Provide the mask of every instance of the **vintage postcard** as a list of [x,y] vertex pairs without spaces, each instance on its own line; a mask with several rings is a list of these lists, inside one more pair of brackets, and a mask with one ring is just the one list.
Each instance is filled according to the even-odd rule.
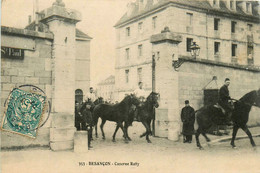
[[1,0],[1,131],[1,172],[6,173],[18,172],[35,173],[77,173],[81,172],[98,173],[126,173],[130,172],[139,173],[147,172],[152,173],[162,172],[177,173],[260,173],[260,57],[260,2],[256,0],[251,1],[245,0]]

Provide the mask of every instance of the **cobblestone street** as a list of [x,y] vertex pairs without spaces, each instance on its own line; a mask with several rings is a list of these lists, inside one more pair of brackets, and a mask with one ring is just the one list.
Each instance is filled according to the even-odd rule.
[[[105,125],[105,129],[107,139],[103,141],[100,137],[92,142],[93,149],[86,153],[75,153],[72,151],[54,152],[48,149],[28,149],[20,151],[2,151],[1,156],[2,173],[8,173],[17,172],[21,170],[34,173],[57,172],[67,173],[82,172],[91,172],[95,173],[102,172],[157,172],[191,172],[200,173],[225,172],[229,173],[248,172],[248,173],[259,172],[260,168],[259,162],[260,160],[260,137],[254,137],[257,146],[255,150],[251,147],[250,141],[247,138],[236,141],[237,149],[230,149],[229,141],[225,142],[212,143],[210,146],[206,145],[205,139],[200,137],[202,145],[204,145],[204,150],[197,149],[194,138],[191,144],[184,144],[181,142],[173,142],[163,138],[151,137],[152,143],[148,144],[144,138],[139,138],[139,136],[144,129],[140,124],[134,124],[129,130],[129,134],[132,139],[128,144],[124,143],[122,136],[122,132],[118,131],[116,144],[112,142],[112,135],[114,128],[114,124],[109,122]],[[250,129],[254,135],[260,129],[258,128]],[[209,135],[210,138],[214,140],[220,138],[215,136]],[[244,135],[242,130],[239,130],[239,135]],[[94,163],[96,162],[103,162],[101,163]]]

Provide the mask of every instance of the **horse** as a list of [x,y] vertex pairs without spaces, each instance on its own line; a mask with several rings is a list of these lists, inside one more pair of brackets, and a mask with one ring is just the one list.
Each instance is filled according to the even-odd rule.
[[[154,112],[154,107],[157,108],[159,107],[158,98],[159,100],[159,94],[154,92],[151,92],[144,103],[137,107],[137,115],[138,119],[137,121],[141,122],[144,126],[146,130],[140,137],[141,138],[145,136],[148,143],[151,143],[151,140],[149,139],[149,135],[152,134],[151,127],[151,121],[155,119]],[[127,130],[129,126],[130,125],[125,123],[126,133],[128,139],[131,140],[131,139],[128,135],[128,134]],[[131,112],[132,116],[128,116],[131,118],[134,117],[135,112],[133,109]],[[131,120],[130,123],[131,124],[132,124]],[[132,120],[133,122],[133,119]]]
[[136,105],[136,106],[140,104],[140,102],[139,100],[135,95],[131,94],[132,95],[128,95],[119,103],[114,105],[108,104],[100,104],[95,107],[93,111],[93,119],[96,131],[96,138],[97,136],[97,126],[98,118],[102,118],[102,122],[100,126],[102,134],[102,138],[105,139],[105,135],[103,129],[103,127],[106,121],[113,121],[117,123],[117,125],[115,131],[113,135],[113,142],[115,142],[115,135],[119,128],[119,126],[122,130],[124,134],[125,139],[126,143],[128,140],[126,137],[126,131],[124,127],[123,126],[123,122],[127,123],[128,125],[129,117],[129,112],[132,105]]
[[[249,113],[251,109],[252,106],[255,106],[260,107],[260,88],[259,90],[255,90],[250,92],[246,94],[238,100],[234,102],[234,108],[232,111],[231,119],[233,123],[233,130],[231,144],[232,148],[236,148],[235,143],[234,143],[238,129],[241,128],[248,136],[250,140],[252,146],[254,147],[256,146],[251,134],[246,124],[247,124],[249,117]],[[200,109],[196,111],[196,119],[198,124],[198,128],[195,134],[197,147],[199,147],[199,149],[203,149],[199,141],[199,135],[202,134],[205,138],[207,142],[211,142],[210,141],[206,134],[208,129],[212,127],[214,125],[218,125],[220,116],[224,116],[222,110],[219,108],[214,107],[214,105],[210,105],[212,106],[203,107]]]

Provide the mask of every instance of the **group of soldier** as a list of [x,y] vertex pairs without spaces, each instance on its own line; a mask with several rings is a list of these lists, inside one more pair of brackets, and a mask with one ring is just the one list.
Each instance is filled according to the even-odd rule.
[[[90,104],[87,104],[86,105],[86,109],[81,106],[76,101],[75,114],[76,119],[75,121],[75,125],[78,131],[79,130],[87,130],[88,132],[88,149],[92,148],[91,143],[90,144],[92,137],[92,121],[91,108],[93,108],[93,104],[91,104],[92,103],[96,100],[96,97],[94,92],[93,87],[90,87],[90,91],[86,95],[84,100],[89,102]],[[181,120],[183,124],[182,132],[183,136],[183,142],[186,143],[191,143],[192,141],[192,136],[194,133],[195,111],[190,105],[189,100],[185,100],[185,106],[181,111]],[[229,105],[229,100],[230,102],[231,98],[229,95],[229,91],[228,87],[230,84],[230,79],[226,78],[225,81],[224,85],[220,88],[219,93],[219,98],[218,103],[224,110],[225,120],[228,125],[230,120],[229,114],[230,116],[231,109]],[[138,89],[134,90],[134,94],[139,98],[141,102],[146,100],[145,99],[148,95],[146,91],[143,88],[143,83],[139,81],[138,85]],[[138,119],[137,114],[138,109],[136,109],[135,114],[135,120],[137,120]],[[82,112],[85,110],[85,113]]]

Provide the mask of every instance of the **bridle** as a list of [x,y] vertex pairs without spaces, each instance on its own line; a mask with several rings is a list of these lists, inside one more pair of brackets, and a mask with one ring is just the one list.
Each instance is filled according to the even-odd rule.
[[[231,100],[235,100],[234,101],[242,103],[249,106],[254,106],[260,108],[260,106],[258,106],[255,102],[252,104],[242,101],[235,99],[232,98]],[[256,98],[260,97],[259,96],[259,94],[257,90],[255,91],[256,93]]]

